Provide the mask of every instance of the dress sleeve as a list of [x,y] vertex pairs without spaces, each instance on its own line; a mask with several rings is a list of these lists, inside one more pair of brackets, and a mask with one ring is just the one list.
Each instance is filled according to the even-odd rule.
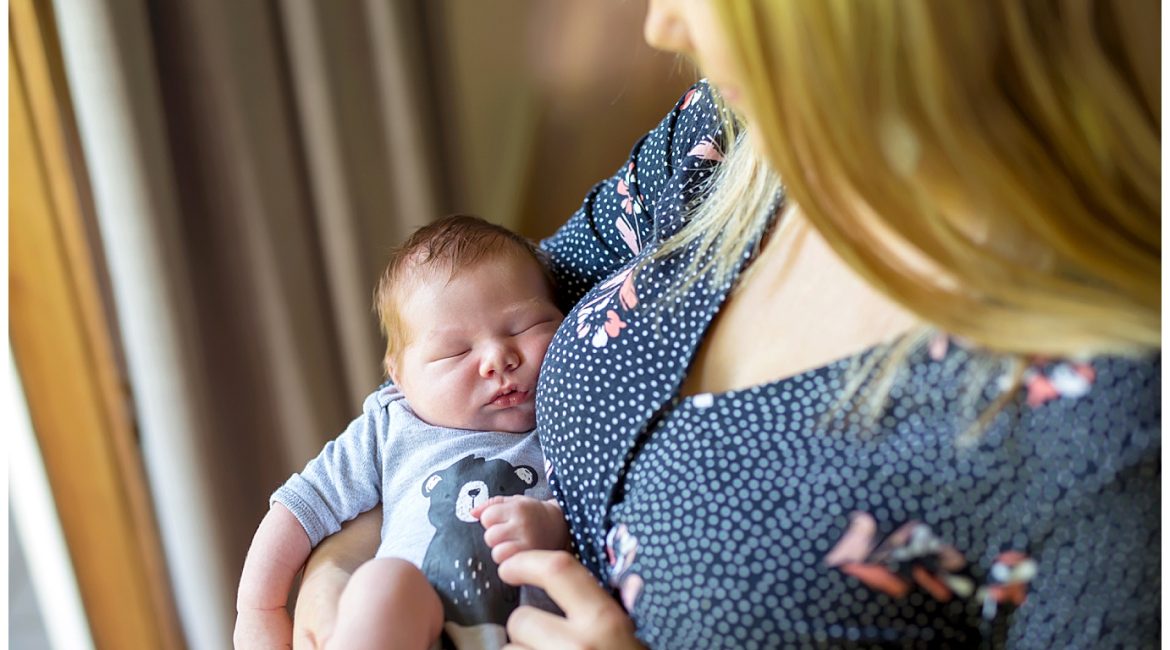
[[550,257],[561,306],[567,309],[576,303],[592,286],[605,279],[662,237],[664,221],[680,216],[679,209],[713,165],[722,159],[721,119],[707,82],[701,81],[690,88],[654,129],[636,142],[627,161],[610,177],[594,185],[579,208],[559,231],[540,244]]
[[386,409],[375,393],[366,399],[362,415],[355,419],[338,437],[326,444],[320,454],[309,462],[302,472],[295,474],[271,496],[270,502],[279,502],[291,511],[304,528],[314,547],[324,538],[338,531],[343,523],[376,506],[381,501],[381,484],[380,441],[384,439],[389,419]]
[[[1150,647],[1159,634],[1160,608],[1160,456],[1158,446],[1146,450],[1138,460],[1115,475],[1113,480],[1091,491],[1064,519],[1065,525],[1051,533],[1036,556],[1036,572],[1023,605],[1012,617],[1006,633],[1007,647],[1045,648],[1066,647]],[[1146,440],[1157,440],[1157,431],[1141,433]]]

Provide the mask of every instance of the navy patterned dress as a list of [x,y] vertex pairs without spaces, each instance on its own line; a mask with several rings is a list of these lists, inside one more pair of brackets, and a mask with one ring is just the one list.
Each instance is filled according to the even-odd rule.
[[[741,390],[679,398],[679,389],[701,339],[732,285],[698,282],[663,310],[655,308],[683,278],[691,253],[651,263],[634,277],[631,268],[684,225],[684,207],[721,159],[718,115],[702,82],[642,141],[615,176],[595,186],[574,218],[542,245],[551,255],[568,314],[546,357],[536,400],[539,432],[576,548],[587,568],[620,599],[635,622],[639,638],[653,648],[867,647],[1154,647],[1158,642],[1160,611],[1160,354],[1143,359],[1105,358],[1037,363],[1025,373],[1023,385],[971,445],[959,441],[975,419],[1007,388],[1003,374],[978,354],[941,335],[910,356],[881,413],[871,414],[841,405],[843,386],[873,350],[785,379]],[[743,268],[764,230],[744,246]]]

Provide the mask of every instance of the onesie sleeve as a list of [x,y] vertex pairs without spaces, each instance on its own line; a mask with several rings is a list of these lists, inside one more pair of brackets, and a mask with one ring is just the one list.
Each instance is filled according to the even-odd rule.
[[594,285],[610,276],[652,244],[661,240],[666,220],[681,217],[683,206],[715,164],[722,159],[722,121],[706,80],[690,88],[655,128],[636,142],[627,161],[610,177],[594,185],[569,221],[540,245],[550,257],[562,308],[569,309]]
[[385,440],[389,417],[384,401],[377,391],[365,400],[362,415],[352,421],[338,437],[326,444],[320,454],[309,462],[302,472],[295,474],[271,496],[270,503],[280,503],[289,509],[303,526],[314,548],[325,537],[338,531],[342,523],[376,506],[381,501],[381,441]]

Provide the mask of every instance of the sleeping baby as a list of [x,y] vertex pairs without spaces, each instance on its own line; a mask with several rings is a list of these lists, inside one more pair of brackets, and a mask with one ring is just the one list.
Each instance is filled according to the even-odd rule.
[[521,550],[565,548],[568,533],[561,511],[549,497],[543,458],[535,432],[535,391],[540,364],[563,316],[554,303],[551,277],[536,248],[524,238],[478,218],[454,215],[422,228],[394,253],[379,283],[375,301],[387,343],[384,365],[391,382],[365,399],[362,415],[274,493],[248,553],[239,587],[235,641],[237,648],[291,646],[292,628],[285,606],[291,584],[313,547],[348,520],[382,503],[382,537],[376,556],[354,572],[340,598],[335,629],[327,645],[340,648],[433,648],[444,632],[458,648],[500,647],[507,641],[503,625],[518,602],[520,590],[499,580],[496,565]]

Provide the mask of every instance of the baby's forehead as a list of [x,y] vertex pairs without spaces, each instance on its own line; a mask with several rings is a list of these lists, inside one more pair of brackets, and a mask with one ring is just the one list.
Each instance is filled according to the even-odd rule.
[[407,260],[400,273],[396,289],[400,299],[406,299],[418,292],[434,285],[448,283],[464,271],[447,263],[439,262],[421,263],[415,260]]
[[397,288],[397,292],[400,303],[405,303],[418,294],[431,289],[440,289],[460,279],[467,277],[479,267],[499,258],[499,254],[490,257],[486,256],[469,264],[457,265],[447,260],[431,260],[421,263],[410,260],[404,267]]
[[[413,302],[416,307],[421,305],[416,300],[423,295],[434,301],[436,296],[442,294],[441,290],[458,281],[492,282],[494,270],[482,268],[495,262],[519,261],[532,268],[524,270],[538,276],[544,276],[543,268],[540,261],[523,252],[502,252],[486,255],[469,264],[456,267],[444,262],[416,264],[404,267],[395,288],[396,302],[401,310]],[[552,301],[553,293],[550,284],[545,282],[529,296],[513,294],[512,299],[521,298],[512,304],[495,304],[481,308],[494,313],[522,310],[529,303],[533,306]],[[426,305],[431,308],[441,308],[441,303],[430,302]],[[518,289],[522,286],[512,285]]]
[[399,294],[404,297],[414,292],[437,285],[442,286],[473,273],[487,265],[515,261],[528,266],[533,274],[544,274],[544,268],[541,262],[531,254],[513,245],[505,245],[500,248],[485,252],[463,263],[457,263],[449,259],[432,259],[425,257],[425,251],[419,251],[407,258],[402,270]]

